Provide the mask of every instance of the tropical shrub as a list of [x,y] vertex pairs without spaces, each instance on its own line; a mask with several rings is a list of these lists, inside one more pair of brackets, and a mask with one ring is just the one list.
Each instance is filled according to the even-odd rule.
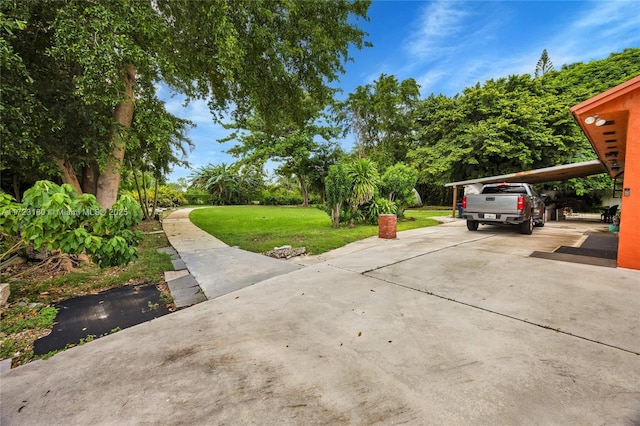
[[299,205],[303,203],[303,198],[299,190],[293,191],[280,187],[270,187],[262,190],[257,201],[263,205]]
[[183,194],[186,200],[185,204],[192,205],[202,205],[213,204],[212,199],[212,194],[204,190],[195,187],[191,187]]
[[[93,261],[102,267],[126,264],[138,257],[136,247],[141,234],[128,229],[142,221],[142,211],[137,201],[128,195],[122,195],[110,209],[103,209],[97,202],[95,196],[88,194],[78,195],[70,185],[58,185],[49,181],[39,181],[25,192],[21,203],[16,203],[13,198],[5,194],[0,194],[0,229],[9,236],[17,237],[21,240],[10,252],[30,246],[38,251],[44,249],[70,254],[85,253],[91,255]],[[8,256],[9,251],[1,256]]]
[[413,191],[418,178],[418,172],[413,168],[402,163],[398,163],[388,168],[383,175],[381,179],[381,190],[388,200],[395,203],[397,207],[397,213],[400,217],[404,217],[404,210],[409,207],[415,204],[416,199]]
[[343,209],[343,205],[347,200],[351,190],[352,182],[345,167],[340,164],[329,166],[328,174],[325,179],[325,188],[327,208],[332,221],[332,228],[338,228],[341,220],[341,214]]
[[[145,192],[141,194],[147,197],[146,201],[151,213],[155,200],[157,203],[157,207],[176,207],[187,204],[187,199],[186,194],[178,190],[167,185],[161,185],[157,187],[157,202],[156,199],[156,189],[150,189]],[[120,190],[121,195],[125,194],[133,197],[136,201],[140,202],[140,195],[137,191],[131,190]],[[141,205],[144,209],[144,200]]]
[[249,204],[256,199],[260,191],[264,185],[262,169],[254,166],[244,166],[237,164],[230,165],[224,164],[214,165],[210,164],[195,171],[190,178],[193,184],[196,189],[203,190],[211,194],[211,203],[218,205],[232,205]]
[[382,197],[375,197],[365,206],[364,213],[364,218],[368,224],[378,224],[378,216],[382,214],[397,214],[398,210],[397,206],[394,202]]
[[[187,200],[183,192],[166,185],[162,185],[157,187],[157,200],[158,206],[163,207],[177,207],[186,204]],[[150,198],[154,199],[155,195],[155,191],[150,192]]]
[[[352,161],[345,166],[348,178],[351,183],[349,195],[347,199],[353,215],[358,211],[359,207],[369,202],[375,196],[380,179],[376,164],[368,159],[363,158]],[[352,221],[353,224],[353,216]]]

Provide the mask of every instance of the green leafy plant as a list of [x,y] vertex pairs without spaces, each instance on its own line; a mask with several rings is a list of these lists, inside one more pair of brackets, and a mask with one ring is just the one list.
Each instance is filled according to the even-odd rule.
[[374,197],[366,207],[365,220],[370,224],[377,224],[378,220],[378,216],[382,214],[397,214],[398,208],[394,202],[389,200],[385,198],[378,197]]
[[33,307],[16,305],[12,307],[2,315],[2,324],[0,324],[0,332],[6,334],[15,333],[27,329],[44,329],[51,328],[58,311],[57,308],[50,306]]
[[351,162],[346,165],[346,172],[351,184],[350,189],[350,193],[347,199],[352,215],[350,224],[354,223],[357,212],[361,206],[367,203],[376,195],[377,189],[380,179],[378,171],[375,163],[365,158],[361,158]]
[[[93,335],[89,335],[84,338],[81,338],[78,344],[80,346],[90,342],[96,339],[99,336]],[[70,345],[69,347],[76,346],[74,345]]]
[[404,217],[404,210],[408,207],[415,204],[416,200],[413,191],[418,178],[418,172],[413,168],[402,163],[398,163],[388,168],[383,175],[381,179],[381,191],[387,196],[388,200],[395,203],[397,207],[397,213],[400,217]]
[[94,261],[102,267],[126,264],[137,257],[137,251],[135,247],[141,235],[128,229],[141,222],[142,214],[139,204],[130,196],[123,194],[110,209],[103,209],[98,205],[95,196],[88,194],[78,195],[70,185],[60,185],[47,181],[38,181],[34,186],[26,191],[20,204],[14,202],[12,198],[3,193],[0,197],[0,225],[6,234],[20,237],[20,243],[7,252],[3,257],[24,247],[31,246],[36,250],[58,251],[69,254],[85,253],[91,255]]
[[325,180],[325,188],[327,203],[332,222],[332,228],[338,228],[340,223],[342,208],[349,195],[352,182],[347,172],[346,168],[341,165],[331,165],[329,168],[328,174]]
[[201,205],[212,204],[212,195],[206,191],[198,188],[190,188],[185,192],[184,196],[186,200],[185,204],[194,205]]

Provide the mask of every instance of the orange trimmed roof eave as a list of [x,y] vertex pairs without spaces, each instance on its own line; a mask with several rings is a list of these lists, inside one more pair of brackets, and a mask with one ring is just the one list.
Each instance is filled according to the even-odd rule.
[[[640,75],[595,96],[569,109],[600,160],[606,168],[609,175],[614,178],[624,173],[628,121],[630,104],[640,92]],[[586,117],[597,117],[606,120],[605,125],[601,126],[585,123]]]

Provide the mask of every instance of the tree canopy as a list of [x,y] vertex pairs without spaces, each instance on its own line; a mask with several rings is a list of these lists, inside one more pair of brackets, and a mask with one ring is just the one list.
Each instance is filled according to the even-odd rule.
[[352,134],[360,154],[371,157],[382,166],[388,166],[404,159],[411,145],[412,130],[415,123],[413,115],[413,111],[419,99],[419,87],[414,79],[399,81],[392,75],[381,74],[379,78],[371,84],[357,87],[344,101],[336,102],[334,106],[336,121],[341,124],[344,136]]
[[328,171],[328,167],[341,152],[338,146],[331,141],[340,133],[337,127],[325,124],[329,120],[322,111],[326,105],[307,95],[302,105],[303,113],[307,118],[301,122],[297,122],[289,117],[281,116],[277,122],[270,122],[264,117],[256,113],[252,118],[224,126],[229,129],[234,129],[233,133],[219,142],[234,141],[238,143],[227,152],[238,158],[241,164],[262,165],[269,160],[276,161],[279,165],[275,171],[282,176],[293,176],[298,180],[303,201],[303,205],[307,206],[309,201],[309,186],[313,185],[320,189],[324,187],[323,178]]
[[[475,84],[450,97],[433,93],[421,99],[418,83],[411,78],[401,81],[395,76],[382,74],[376,81],[358,87],[343,100],[337,102],[335,84],[349,57],[349,48],[366,46],[365,33],[356,25],[359,19],[367,20],[368,0],[235,2],[176,0],[6,0],[0,3],[0,58],[2,69],[0,109],[0,136],[2,140],[0,166],[2,189],[20,198],[21,192],[40,178],[71,184],[79,192],[95,194],[98,202],[108,208],[115,201],[122,172],[150,173],[157,179],[175,164],[183,164],[190,143],[185,134],[191,123],[171,115],[157,94],[160,83],[188,100],[206,100],[215,122],[230,118],[237,145],[229,151],[240,158],[242,163],[258,168],[267,160],[280,161],[279,173],[297,178],[306,203],[309,191],[323,192],[329,166],[339,160],[338,127],[344,137],[351,135],[357,150],[354,157],[365,157],[377,165],[379,174],[401,162],[418,171],[418,186],[437,186],[449,182],[594,159],[595,155],[568,108],[640,74],[640,48],[630,48],[601,60],[554,67],[545,48],[529,74],[512,75]],[[558,185],[584,192],[611,184],[605,175]],[[334,116],[326,116],[330,104]]]
[[[628,49],[602,60],[589,63],[563,66],[561,71],[549,70],[539,77],[533,78],[527,74],[489,80],[464,89],[462,93],[453,97],[430,95],[416,106],[417,129],[413,148],[407,154],[408,162],[419,170],[419,182],[439,184],[590,160],[597,157],[570,113],[570,107],[640,74],[640,49]],[[591,177],[579,185],[581,191],[604,188],[609,182],[607,177]],[[562,185],[576,186],[576,181],[572,180]]]
[[[400,83],[394,76],[381,75],[374,83],[357,87],[344,101],[335,103],[336,119],[343,127],[345,135],[352,134],[359,155],[375,160],[383,170],[390,165],[405,162],[419,171],[418,184],[423,186],[440,186],[445,183],[590,160],[595,158],[595,153],[570,113],[570,107],[640,74],[640,49],[627,49],[601,60],[562,66],[559,72],[555,70],[545,49],[535,68],[535,75],[525,74],[493,79],[468,87],[453,97],[433,94],[418,100],[418,87],[411,78]],[[609,178],[603,175],[553,184],[556,189],[571,189],[582,194],[594,189],[605,189],[611,184]]]
[[[146,108],[156,115],[167,114],[162,103],[155,102],[156,85],[161,82],[191,99],[206,99],[215,119],[228,110],[237,122],[257,113],[269,122],[279,122],[283,115],[298,123],[306,120],[301,105],[305,96],[328,102],[336,90],[330,86],[344,70],[343,63],[349,59],[349,47],[364,47],[365,33],[354,24],[354,18],[366,19],[369,1],[298,2],[291,0],[275,0],[267,2],[213,2],[182,0],[135,1],[131,0],[80,1],[72,0],[7,0],[1,6],[3,35],[9,43],[2,43],[3,65],[2,92],[12,96],[3,96],[2,108],[12,110],[2,134],[4,143],[24,143],[23,161],[49,163],[51,169],[58,169],[63,181],[85,191],[84,181],[98,178],[85,188],[95,188],[98,201],[107,208],[115,201],[125,154],[131,139],[134,115]],[[21,131],[23,123],[30,123],[35,129],[26,135]],[[16,91],[9,87],[17,81],[30,82],[18,85]],[[3,157],[2,169],[12,169]],[[137,102],[140,97],[150,101]]]

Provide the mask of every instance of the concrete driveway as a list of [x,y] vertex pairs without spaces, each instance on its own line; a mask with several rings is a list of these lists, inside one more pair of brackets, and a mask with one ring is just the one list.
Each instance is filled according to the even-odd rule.
[[599,224],[558,222],[534,230],[533,236],[523,236],[508,228],[481,227],[479,232],[467,232],[462,221],[399,234],[397,240],[368,239],[318,257],[295,260],[306,266],[107,337],[1,374],[2,424],[513,424],[639,424],[640,411],[640,272],[528,257],[534,251],[551,251],[559,245],[577,245],[587,230],[602,228]]

